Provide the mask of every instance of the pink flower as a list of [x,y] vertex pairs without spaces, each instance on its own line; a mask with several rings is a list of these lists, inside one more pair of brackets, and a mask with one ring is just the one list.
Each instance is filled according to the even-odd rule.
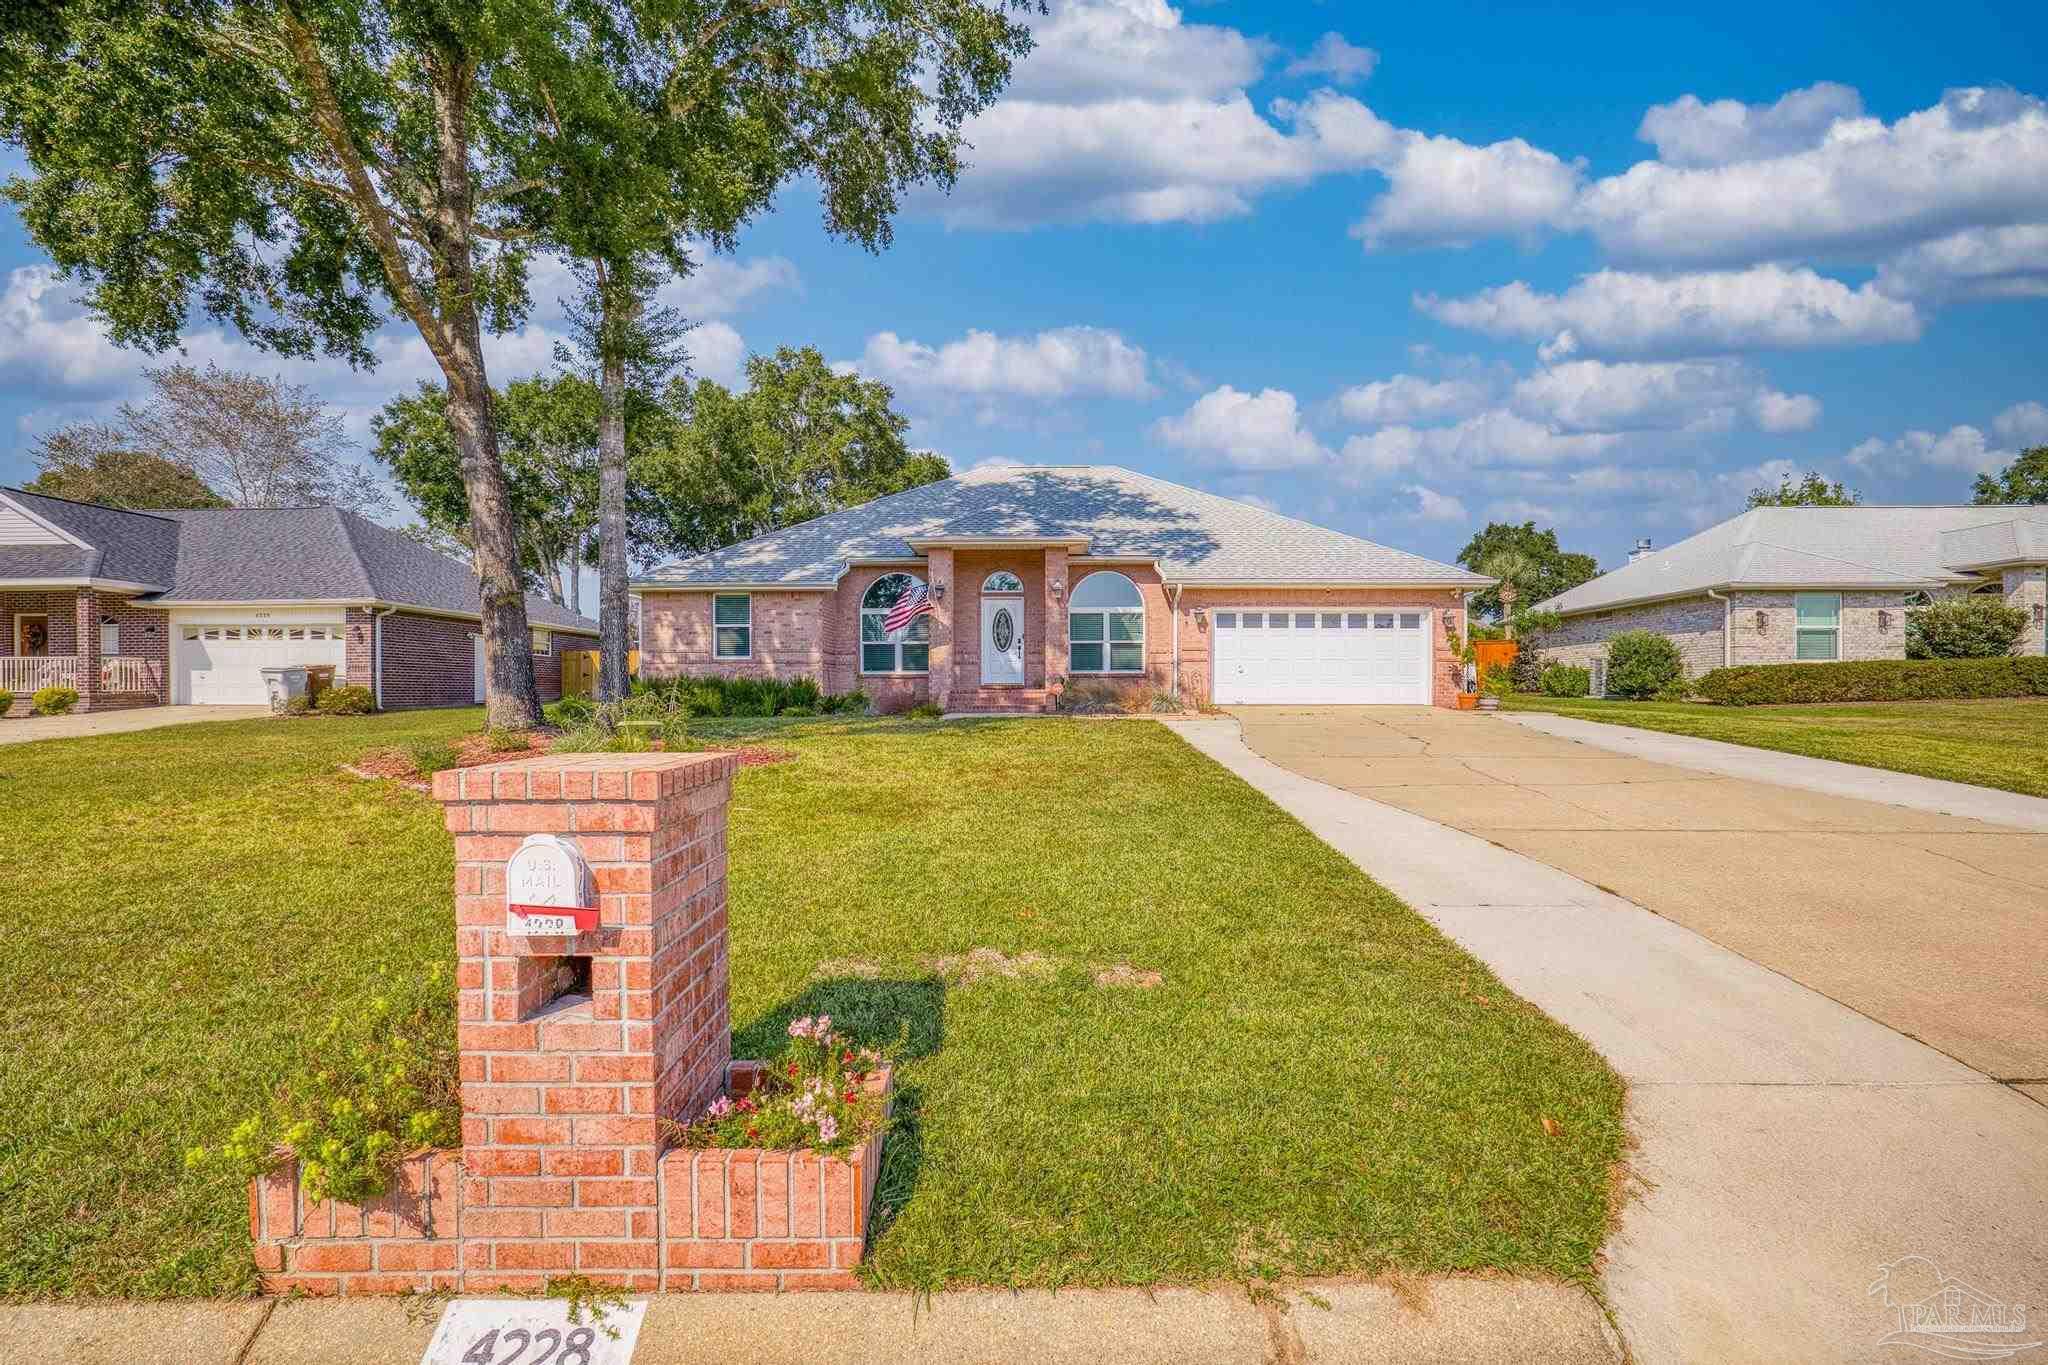
[[828,1113],[820,1118],[818,1125],[819,1140],[823,1142],[830,1142],[837,1136],[838,1126],[836,1119]]
[[714,1119],[722,1118],[731,1112],[735,1107],[731,1099],[721,1095],[711,1105],[709,1109],[709,1115]]
[[809,1017],[793,1020],[788,1026],[788,1035],[794,1038],[812,1037],[819,1023]]

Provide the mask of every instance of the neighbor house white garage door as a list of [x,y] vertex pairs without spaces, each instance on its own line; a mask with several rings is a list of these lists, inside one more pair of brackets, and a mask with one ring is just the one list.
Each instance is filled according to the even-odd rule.
[[1258,607],[1211,611],[1213,648],[1212,698],[1218,704],[1429,704],[1431,700],[1431,644],[1427,610]]
[[339,669],[345,662],[345,634],[341,624],[259,624],[244,622],[185,622],[175,626],[174,700],[188,704],[264,704],[268,699],[262,668],[329,663]]

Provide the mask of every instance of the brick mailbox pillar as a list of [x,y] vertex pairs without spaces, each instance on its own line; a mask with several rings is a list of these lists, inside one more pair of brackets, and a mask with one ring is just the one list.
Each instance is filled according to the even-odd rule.
[[[646,1290],[660,1287],[659,1120],[692,1120],[721,1091],[730,1059],[726,902],[726,814],[736,759],[724,754],[598,754],[540,758],[436,774],[434,788],[455,838],[463,1123],[462,1280],[467,1290],[537,1290],[553,1275],[588,1274]],[[576,845],[591,867],[599,902],[599,926],[576,934],[525,936],[507,933],[506,867],[526,835],[555,833]]]

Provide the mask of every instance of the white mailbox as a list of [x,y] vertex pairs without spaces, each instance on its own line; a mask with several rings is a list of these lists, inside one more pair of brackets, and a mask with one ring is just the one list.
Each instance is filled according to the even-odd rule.
[[552,935],[573,934],[599,926],[599,912],[594,879],[585,857],[573,842],[553,834],[530,834],[511,857],[506,870],[506,933],[522,935]]

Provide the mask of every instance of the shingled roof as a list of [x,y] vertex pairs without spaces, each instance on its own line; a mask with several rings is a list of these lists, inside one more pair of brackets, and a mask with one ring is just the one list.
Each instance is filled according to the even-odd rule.
[[1196,584],[1409,584],[1480,589],[1492,581],[1463,569],[1113,465],[983,467],[702,555],[666,564],[636,580],[639,588],[733,585],[830,588],[854,561],[918,559],[922,544],[962,538],[1068,542],[1092,556],[1154,559],[1166,581]]
[[[135,600],[147,604],[311,601],[394,605],[474,617],[479,614],[479,584],[468,566],[362,517],[333,507],[129,511],[4,489],[6,497],[87,546],[0,546],[0,578],[93,578],[145,585],[150,590]],[[595,635],[597,622],[529,594],[526,609],[532,623]]]

